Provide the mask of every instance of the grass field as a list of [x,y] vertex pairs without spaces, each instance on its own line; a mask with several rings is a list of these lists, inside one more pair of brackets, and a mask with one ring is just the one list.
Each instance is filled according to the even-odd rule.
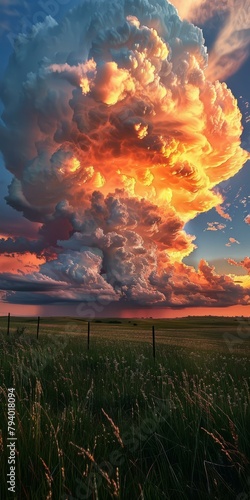
[[[189,318],[175,320],[94,320],[91,324],[90,349],[87,349],[87,322],[81,319],[59,318],[42,318],[38,341],[36,337],[36,320],[27,318],[12,318],[10,336],[6,335],[6,318],[0,318],[1,345],[0,368],[1,419],[0,423],[1,499],[36,500],[126,499],[133,500],[188,499],[249,500],[250,494],[250,322],[244,319],[224,318]],[[8,445],[7,391],[10,387],[15,387],[16,405],[16,493],[7,492],[8,453]],[[156,360],[152,355],[152,321],[156,331]]]

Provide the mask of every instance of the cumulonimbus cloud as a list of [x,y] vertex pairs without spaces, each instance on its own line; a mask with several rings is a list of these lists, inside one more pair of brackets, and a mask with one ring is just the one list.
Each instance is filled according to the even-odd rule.
[[[1,87],[1,97],[5,107],[0,127],[0,144],[8,170],[14,175],[6,201],[30,220],[44,224],[39,234],[45,248],[53,247],[55,252],[39,270],[50,279],[67,282],[67,289],[46,291],[48,300],[103,300],[179,306],[224,303],[230,306],[232,290],[236,301],[247,302],[247,294],[232,279],[218,275],[203,261],[198,272],[180,262],[195,248],[194,238],[185,232],[184,224],[197,215],[219,205],[224,200],[213,188],[239,171],[249,156],[240,146],[241,116],[235,99],[225,83],[211,83],[206,77],[207,55],[201,30],[193,25],[180,19],[174,7],[164,0],[85,1],[58,23],[50,17],[35,27],[29,36],[20,35]],[[17,289],[15,299],[26,291]],[[6,288],[5,277],[1,284],[2,289]],[[191,294],[185,296],[185,287]]]

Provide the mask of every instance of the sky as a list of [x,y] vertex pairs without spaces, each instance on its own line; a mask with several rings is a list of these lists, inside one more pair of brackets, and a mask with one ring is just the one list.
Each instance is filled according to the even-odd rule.
[[209,314],[250,316],[250,192],[249,188],[250,148],[250,9],[245,0],[196,0],[168,2],[164,0],[39,0],[32,2],[20,0],[0,0],[0,39],[1,49],[0,72],[0,314],[32,315],[111,316],[137,316],[168,317]]

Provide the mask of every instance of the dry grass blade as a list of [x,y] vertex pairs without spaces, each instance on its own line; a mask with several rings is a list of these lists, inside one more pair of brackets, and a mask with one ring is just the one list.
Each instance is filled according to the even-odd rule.
[[102,407],[102,412],[110,423],[112,428],[114,432],[114,434],[122,448],[124,448],[124,444],[121,437],[119,428],[115,424],[110,416],[105,412],[103,408]]
[[119,496],[119,481],[118,483],[113,479],[111,479],[107,473],[99,466],[94,457],[89,451],[84,448],[77,445],[72,442],[68,443],[81,451],[80,455],[81,454],[85,455],[91,462],[99,473],[105,480],[107,482],[108,486],[112,488],[112,493],[114,497],[118,498]]

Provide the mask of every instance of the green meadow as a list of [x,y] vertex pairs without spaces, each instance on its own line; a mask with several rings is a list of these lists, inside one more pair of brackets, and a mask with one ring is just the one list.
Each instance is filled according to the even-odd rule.
[[[1,408],[0,431],[0,498],[20,500],[80,500],[84,499],[101,500],[115,499],[144,500],[179,499],[250,500],[250,321],[245,318],[190,317],[179,319],[158,320],[146,319],[98,319],[91,321],[89,350],[87,343],[87,320],[72,318],[41,318],[38,340],[36,318],[11,318],[10,332],[7,336],[7,318],[0,318],[0,386]],[[15,493],[8,491],[7,476],[9,471],[8,424],[8,388],[15,388]],[[155,328],[156,355],[154,360],[152,346],[152,324]]]

